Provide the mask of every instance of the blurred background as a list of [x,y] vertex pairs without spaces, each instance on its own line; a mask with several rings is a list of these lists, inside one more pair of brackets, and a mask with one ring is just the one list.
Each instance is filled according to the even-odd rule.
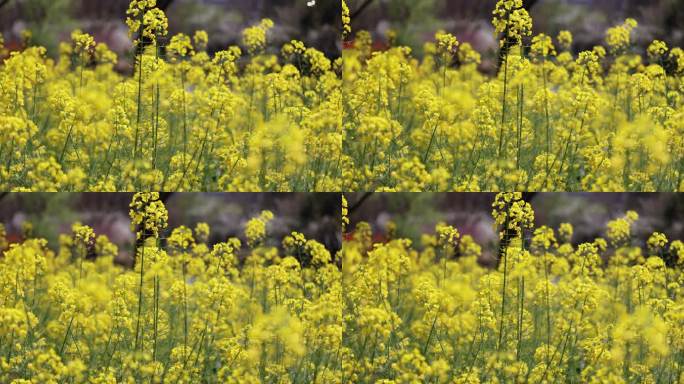
[[[244,251],[247,247],[243,232],[246,222],[251,218],[259,215],[262,210],[271,210],[276,217],[269,223],[267,244],[280,247],[282,238],[293,231],[301,232],[309,239],[314,239],[324,244],[334,255],[341,246],[340,197],[339,193],[165,193],[161,196],[167,208],[169,219],[168,232],[181,224],[193,229],[197,222],[207,222],[211,228],[209,244],[225,241],[230,237],[240,237]],[[21,241],[22,223],[29,221],[34,227],[34,237],[47,238],[52,249],[58,247],[58,234],[71,234],[71,225],[77,220],[92,227],[97,235],[104,234],[119,247],[118,263],[130,264],[135,235],[130,228],[129,207],[133,193],[0,193],[0,222],[5,225],[10,243]]]
[[[169,35],[181,32],[192,35],[196,30],[206,30],[209,34],[209,51],[217,51],[240,42],[242,29],[256,23],[263,18],[272,18],[276,25],[269,35],[271,49],[277,52],[282,44],[292,39],[298,39],[334,58],[340,55],[340,37],[341,10],[339,1],[324,0],[157,0],[157,5],[166,11],[169,21]],[[46,46],[52,56],[56,56],[59,42],[69,39],[71,30],[78,28],[93,35],[98,42],[105,42],[121,56],[131,50],[131,42],[128,36],[128,28],[125,24],[126,12],[130,0],[0,0],[0,29],[10,50],[22,48],[22,31],[27,30],[32,32],[31,44]]]
[[[491,205],[495,197],[493,193],[345,193],[350,211],[348,231],[352,231],[359,220],[371,223],[376,241],[386,241],[387,222],[392,221],[396,224],[397,236],[409,238],[419,245],[421,233],[433,234],[435,224],[440,221],[455,226],[461,234],[471,235],[483,248],[483,262],[492,261],[497,251],[498,237],[491,214]],[[607,222],[624,215],[627,210],[635,210],[640,216],[634,228],[634,244],[644,244],[653,231],[665,233],[669,240],[684,239],[684,194],[670,193],[524,193],[535,211],[535,228],[544,225],[557,229],[558,225],[565,222],[574,226],[573,243],[591,242],[597,237],[605,236],[605,227]]]
[[[364,29],[373,33],[376,49],[382,49],[386,42],[386,31],[393,28],[397,33],[397,43],[410,46],[420,54],[423,42],[433,40],[434,33],[439,29],[454,33],[460,41],[471,43],[475,49],[483,53],[483,66],[485,70],[492,66],[498,45],[491,22],[491,13],[497,1],[493,0],[347,0],[352,16],[352,31]],[[635,18],[640,24],[634,36],[643,49],[654,39],[664,40],[671,47],[684,45],[684,0],[523,0],[533,19],[533,33],[543,33],[555,37],[560,30],[569,29],[574,35],[574,51],[586,50],[602,42],[605,30],[629,17]]]

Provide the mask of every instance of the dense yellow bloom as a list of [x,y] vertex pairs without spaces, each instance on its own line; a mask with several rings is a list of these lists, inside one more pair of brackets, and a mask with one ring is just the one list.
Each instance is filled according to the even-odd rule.
[[94,48],[95,44],[94,38],[87,33],[83,33],[79,30],[75,30],[71,35],[74,46],[75,53],[80,54],[84,52],[87,52]]
[[532,55],[542,57],[555,56],[556,52],[551,37],[542,33],[533,37],[532,41],[531,50]]
[[198,223],[197,223],[194,229],[194,233],[196,240],[200,243],[205,243],[209,240],[210,229],[209,225],[205,222],[200,222]]
[[190,37],[184,34],[180,33],[173,36],[167,47],[170,54],[183,58],[194,54],[194,48],[191,41]]
[[437,45],[438,51],[449,53],[455,51],[459,43],[455,36],[449,33],[443,31],[439,31],[435,34],[435,38]]
[[260,215],[251,219],[246,223],[245,230],[245,235],[247,239],[249,247],[255,247],[261,243],[266,236],[266,227],[269,221],[273,220],[273,212],[266,210],[262,211]]
[[343,189],[348,190],[405,191],[676,191],[683,187],[682,116],[684,112],[681,83],[684,72],[684,52],[655,40],[645,54],[629,49],[637,23],[632,18],[606,32],[606,43],[575,54],[571,49],[573,38],[569,31],[561,31],[557,37],[557,48],[549,35],[540,33],[530,39],[532,21],[519,0],[497,1],[492,20],[495,31],[501,35],[500,65],[495,76],[478,71],[480,56],[470,45],[458,44],[457,37],[438,31],[434,42],[425,43],[422,57],[412,56],[410,48],[393,45],[382,52],[372,52],[372,39],[369,33],[358,30],[353,48],[345,49],[343,62],[344,100]]
[[82,244],[85,245],[91,244],[95,239],[95,234],[92,228],[86,225],[82,225],[79,223],[75,223],[72,227],[72,232],[73,230],[75,240],[76,240]]
[[303,248],[306,243],[306,237],[301,233],[297,232],[293,232],[284,238],[282,243],[284,248],[289,251],[295,253],[299,251]]
[[[441,238],[446,240],[458,230],[443,223],[437,224],[437,234],[424,234],[422,247],[402,238],[369,245],[358,231],[366,231],[367,222],[359,225],[354,237],[344,242],[342,251],[345,334],[342,345],[345,351],[344,376],[354,383],[452,382],[460,383],[521,382],[589,382],[593,383],[656,382],[659,375],[678,376],[682,332],[684,299],[680,281],[684,276],[680,268],[668,267],[660,256],[632,257],[628,263],[616,259],[641,253],[641,248],[632,246],[628,235],[615,249],[608,250],[605,239],[596,239],[593,243],[571,244],[572,226],[567,222],[557,229],[562,245],[556,241],[554,228],[544,227],[532,228],[531,247],[519,239],[510,240],[497,269],[484,267],[478,263],[479,253],[458,252],[443,258]],[[495,200],[494,217],[518,217],[519,213],[503,211],[519,200],[519,195],[500,193]],[[666,246],[663,235],[655,232],[648,244]],[[630,211],[620,220],[633,223],[639,216]],[[461,243],[473,248],[471,238],[462,235]],[[671,247],[682,250],[682,244],[673,242]]]
[[193,43],[197,51],[205,51],[207,47],[209,40],[209,36],[207,32],[203,30],[199,30],[194,33],[193,38]]
[[[153,382],[205,383],[212,382],[242,383],[281,382],[283,377],[291,378],[291,383],[341,383],[342,302],[341,297],[341,271],[330,261],[330,252],[314,240],[306,240],[304,251],[312,256],[312,265],[301,265],[275,248],[265,246],[257,250],[243,250],[235,237],[214,245],[212,252],[200,239],[210,237],[210,227],[200,222],[194,232],[183,225],[172,230],[167,242],[147,242],[138,248],[135,268],[129,269],[114,263],[117,248],[104,237],[98,236],[90,258],[75,260],[69,258],[75,243],[93,238],[92,228],[74,223],[74,235],[64,235],[54,248],[43,239],[27,238],[5,250],[0,260],[0,383],[46,383],[103,384]],[[135,196],[131,206],[136,216],[145,215],[139,206],[157,201],[152,194]]]
[[168,32],[168,20],[164,12],[160,9],[156,7],[156,0],[132,0],[127,11],[128,18],[127,23],[130,29],[130,35],[138,35],[137,39],[146,38],[155,43],[158,37],[164,37]]
[[330,252],[326,249],[324,245],[314,240],[308,240],[305,245],[305,249],[308,253],[311,259],[311,264],[319,267],[328,265],[332,260]]
[[320,51],[297,41],[291,53],[284,46],[281,55],[266,53],[267,31],[274,26],[270,19],[245,30],[244,47],[232,46],[211,55],[206,51],[209,37],[205,31],[172,36],[164,47],[157,41],[167,34],[168,22],[154,0],[133,0],[127,12],[127,24],[134,39],[135,59],[131,72],[115,69],[118,58],[105,44],[96,42],[93,37],[78,30],[73,32],[71,41],[60,44],[59,60],[52,60],[43,47],[30,46],[12,54],[0,64],[0,164],[0,190],[70,191],[151,191],[155,190],[190,191],[334,191],[342,189],[342,95],[340,73],[341,59],[335,62]]
[[0,335],[4,338],[11,337],[9,338],[15,337],[18,339],[24,339],[28,333],[29,329],[37,324],[37,319],[33,313],[26,314],[25,312],[19,309],[11,308],[4,308],[0,308]]
[[37,126],[32,121],[28,121],[17,117],[5,116],[0,116],[0,128],[8,141],[15,144],[18,147],[24,147],[28,141],[38,130]]
[[189,250],[191,246],[195,246],[195,241],[191,230],[184,226],[180,226],[173,229],[167,240],[169,247],[173,249],[176,249],[182,252]]
[[561,223],[558,231],[560,240],[565,243],[570,243],[574,232],[574,229],[571,223]]
[[649,250],[655,254],[659,254],[668,242],[667,237],[663,233],[655,232],[648,238],[647,243]]
[[566,51],[570,50],[573,40],[573,36],[571,32],[566,30],[561,30],[558,34],[557,39],[558,43],[563,50]]
[[518,192],[512,193],[498,193],[492,206],[493,208],[492,214],[496,224],[502,227],[499,233],[502,239],[508,230],[513,230],[517,236],[521,236],[524,230],[533,226],[534,222],[534,213],[529,203],[522,200],[522,194]]
[[633,211],[629,211],[625,216],[608,222],[607,227],[607,236],[610,241],[615,245],[622,243],[630,239],[631,235],[631,227],[634,222],[638,219],[638,214]]
[[647,47],[647,53],[649,57],[652,61],[656,62],[662,58],[668,52],[668,48],[665,42],[659,40],[655,40]]
[[[159,232],[166,227],[168,219],[168,212],[163,203],[159,199],[159,192],[151,192],[149,193],[136,193],[130,205],[130,213],[132,227],[139,226],[141,231],[147,231],[157,237],[159,236]],[[142,232],[137,232],[137,237],[141,237]]]
[[248,28],[243,31],[243,43],[247,47],[250,54],[255,54],[259,52],[265,48],[266,44],[266,37],[267,33],[273,26],[273,22],[269,19],[263,19],[259,24]]
[[[532,20],[527,11],[523,7],[522,0],[499,0],[496,5],[493,14],[492,23],[497,33],[506,33],[506,37],[517,43],[521,43],[523,38],[530,35],[532,27]],[[507,41],[501,40],[499,45],[503,46]]]
[[606,32],[606,42],[611,50],[614,52],[618,52],[625,49],[629,46],[631,39],[631,33],[633,29],[637,27],[637,21],[631,18],[628,18],[620,25],[610,28]]
[[435,228],[436,233],[438,238],[438,244],[456,244],[456,242],[460,236],[460,235],[457,229],[451,226],[444,223],[438,223]]

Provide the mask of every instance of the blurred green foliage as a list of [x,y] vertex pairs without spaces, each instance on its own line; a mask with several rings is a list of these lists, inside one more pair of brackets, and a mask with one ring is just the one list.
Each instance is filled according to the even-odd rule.
[[59,42],[59,35],[64,31],[65,25],[69,31],[77,26],[72,14],[73,7],[72,0],[31,0],[19,2],[18,6],[25,17],[26,24],[26,28],[32,32],[31,45],[38,45],[46,47],[48,51],[53,52],[57,50]]
[[[441,209],[442,203],[447,194],[425,192],[421,193],[412,193],[398,192],[396,193],[378,193],[373,195],[359,207],[359,212],[364,219],[369,219],[364,212],[367,208],[380,208],[382,212],[390,213],[390,220],[396,224],[396,236],[410,239],[419,245],[421,235],[432,230],[437,222],[444,220],[444,213]],[[352,205],[363,195],[358,193],[348,195],[349,204]],[[384,235],[386,228],[373,227],[374,232]],[[383,225],[387,223],[371,221],[373,225]]]
[[389,15],[391,20],[401,20],[398,24],[397,41],[399,44],[406,45],[413,47],[418,53],[422,53],[422,43],[426,40],[425,36],[433,34],[437,29],[441,28],[442,21],[437,16],[435,10],[443,7],[444,0],[425,0],[421,1],[409,0],[392,0],[389,6]]
[[77,221],[79,216],[73,206],[77,195],[65,192],[61,193],[50,193],[37,192],[33,193],[10,194],[7,198],[7,204],[22,207],[22,211],[26,216],[26,221],[33,225],[33,234],[37,237],[47,238],[49,244],[58,244],[59,234],[66,232],[63,223]]

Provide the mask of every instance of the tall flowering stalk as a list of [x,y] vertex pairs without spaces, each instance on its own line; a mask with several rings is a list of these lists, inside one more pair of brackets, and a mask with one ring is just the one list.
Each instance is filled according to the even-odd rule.
[[[168,213],[157,192],[152,192],[148,193],[136,193],[134,196],[130,205],[130,213],[132,229],[136,231],[136,241],[141,243],[140,252],[140,260],[135,260],[140,269],[138,293],[138,304],[136,325],[135,332],[135,341],[134,345],[136,349],[140,347],[141,329],[141,317],[143,306],[143,281],[145,273],[145,243],[149,238],[156,243],[158,243],[160,232],[166,227],[168,218]],[[138,250],[136,246],[136,259]]]
[[500,53],[502,57],[504,69],[503,80],[503,88],[501,122],[499,137],[498,157],[500,158],[503,154],[504,132],[507,102],[506,102],[508,83],[508,52],[512,46],[522,44],[523,38],[530,35],[532,27],[532,20],[527,11],[523,7],[522,0],[500,0],[497,3],[493,12],[492,22],[496,33],[500,34],[504,37],[499,40]]
[[493,210],[492,214],[499,229],[499,240],[503,243],[503,247],[500,247],[499,258],[503,258],[503,277],[501,297],[501,304],[499,334],[498,339],[497,348],[501,350],[505,332],[504,327],[506,308],[508,265],[509,261],[509,251],[508,247],[517,241],[522,249],[524,242],[523,236],[525,229],[533,227],[534,217],[534,213],[529,203],[522,199],[522,193],[499,193],[496,197],[492,205]]
[[168,21],[163,11],[156,7],[156,0],[132,0],[126,13],[127,15],[126,23],[129,28],[129,36],[135,36],[134,43],[136,54],[138,70],[138,83],[136,115],[136,123],[133,154],[133,158],[137,158],[138,152],[138,142],[139,132],[142,115],[142,107],[143,69],[144,50],[147,43],[151,44],[156,51],[158,49],[157,44],[159,38],[165,36],[168,32]]

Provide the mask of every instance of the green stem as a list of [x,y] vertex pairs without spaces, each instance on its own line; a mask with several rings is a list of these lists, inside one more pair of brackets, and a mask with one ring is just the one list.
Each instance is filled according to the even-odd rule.
[[139,128],[141,119],[142,87],[142,74],[143,58],[144,56],[141,50],[138,56],[139,60],[138,65],[139,69],[138,78],[137,108],[137,112],[135,132],[134,137],[134,147],[133,156],[134,160],[137,159],[138,149]]
[[64,155],[65,155],[72,133],[73,127],[73,123],[72,123],[69,128],[62,150],[60,154],[59,161],[58,161],[61,166],[62,164]]
[[436,122],[432,132],[428,146],[424,155],[423,162],[426,166],[427,168],[427,162],[434,138],[438,127],[438,123]]
[[142,248],[140,264],[140,277],[139,281],[138,304],[137,319],[136,323],[135,340],[135,346],[136,350],[139,346],[140,334],[140,322],[142,313],[143,299],[143,287],[144,265],[144,252],[145,248],[143,243]]
[[504,322],[506,299],[507,272],[507,259],[506,250],[503,250],[504,266],[503,276],[502,293],[502,301],[500,315],[500,322],[498,339],[497,350],[501,350],[503,338],[504,328]]
[[498,158],[500,159],[502,155],[504,136],[504,128],[506,112],[507,83],[508,65],[507,55],[505,55],[503,59],[504,61],[504,78],[502,104],[502,111],[500,129],[499,135],[498,152]]

